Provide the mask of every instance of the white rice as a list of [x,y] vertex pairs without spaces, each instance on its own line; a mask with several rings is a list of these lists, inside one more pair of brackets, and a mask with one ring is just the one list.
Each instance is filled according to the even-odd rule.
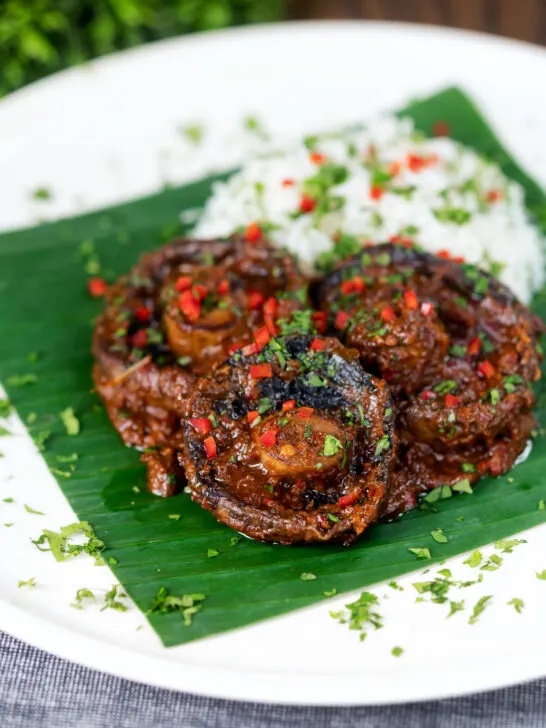
[[[270,236],[275,243],[286,247],[299,257],[306,268],[312,268],[318,255],[333,248],[335,236],[341,232],[355,236],[364,241],[383,242],[396,235],[406,236],[433,253],[443,249],[494,272],[503,266],[499,277],[526,303],[544,283],[544,263],[543,240],[527,216],[522,188],[505,177],[498,167],[487,162],[473,151],[445,137],[426,139],[415,133],[411,120],[382,116],[362,130],[318,137],[313,143],[313,150],[325,156],[328,161],[345,167],[348,173],[345,181],[331,188],[328,194],[341,198],[337,212],[319,215],[313,212],[296,217],[305,181],[317,174],[320,165],[311,160],[309,148],[303,142],[286,151],[255,156],[226,182],[216,184],[194,233],[199,237],[225,236],[255,221],[273,227]],[[394,162],[401,164],[400,172],[383,186],[383,197],[371,200],[372,172],[369,162],[370,149],[374,150],[373,167],[385,170]],[[436,154],[437,160],[418,172],[408,168],[408,154],[426,158]],[[440,221],[436,215],[445,209],[462,211],[466,222]],[[407,196],[391,192],[391,188],[414,188]],[[286,178],[295,181],[291,187],[282,185]],[[498,199],[490,201],[492,191]]]

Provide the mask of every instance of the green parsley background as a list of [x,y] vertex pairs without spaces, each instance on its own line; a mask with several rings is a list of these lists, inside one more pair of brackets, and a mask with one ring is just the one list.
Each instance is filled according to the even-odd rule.
[[286,4],[284,0],[0,0],[0,96],[52,73],[114,51],[136,46],[147,42],[197,31],[211,30],[229,26],[277,20],[283,18]]

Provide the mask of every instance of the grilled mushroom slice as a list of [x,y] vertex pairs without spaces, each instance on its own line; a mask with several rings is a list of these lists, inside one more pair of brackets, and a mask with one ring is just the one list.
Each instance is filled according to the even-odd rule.
[[208,371],[227,356],[230,349],[252,341],[259,331],[262,337],[276,331],[275,321],[304,306],[307,298],[306,285],[291,256],[264,241],[250,242],[240,235],[229,239],[205,241],[178,239],[155,252],[143,255],[139,263],[109,290],[106,307],[96,326],[93,343],[95,362],[93,375],[97,390],[104,400],[111,420],[125,442],[138,447],[179,446],[181,434],[179,424],[185,398],[193,386],[197,375]]
[[398,424],[401,442],[393,495],[388,510],[390,514],[414,506],[418,494],[442,484],[453,484],[467,477],[471,482],[486,474],[499,475],[507,471],[524,448],[534,426],[531,410],[535,400],[529,385],[540,377],[538,338],[545,327],[505,286],[476,266],[393,243],[367,247],[362,254],[344,261],[318,288],[318,301],[345,342],[359,350],[363,364],[389,381],[399,413]]
[[358,352],[346,348],[336,339],[297,335],[272,339],[259,353],[246,356],[240,351],[199,381],[188,400],[183,461],[192,498],[214,514],[218,520],[255,539],[285,543],[337,541],[349,543],[381,516],[388,497],[396,443],[393,408],[387,385],[364,371],[358,361]]

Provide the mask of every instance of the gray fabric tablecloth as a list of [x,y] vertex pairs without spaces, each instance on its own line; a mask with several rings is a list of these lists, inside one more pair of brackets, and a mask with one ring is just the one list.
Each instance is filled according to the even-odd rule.
[[274,706],[209,699],[146,686],[110,676],[72,664],[31,647],[7,635],[0,633],[0,728],[318,728],[542,728],[546,728],[546,679],[507,689],[464,698],[383,707],[323,708]]

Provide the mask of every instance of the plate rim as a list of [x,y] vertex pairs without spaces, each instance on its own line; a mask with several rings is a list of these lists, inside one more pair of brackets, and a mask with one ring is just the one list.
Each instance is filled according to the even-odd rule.
[[[236,671],[173,661],[138,650],[139,660],[134,660],[135,650],[107,642],[40,617],[19,607],[0,600],[0,626],[5,632],[33,646],[80,665],[116,676],[165,689],[173,689],[213,698],[292,705],[339,706],[346,705],[383,705],[434,700],[496,689],[538,678],[546,674],[546,665],[534,655],[532,661],[506,661],[499,665],[494,678],[483,679],[478,689],[473,686],[473,673],[458,674],[457,689],[449,690],[445,672],[439,673],[432,684],[427,682],[427,694],[415,696],[399,683],[395,697],[379,694],[376,698],[370,695],[371,686],[367,685],[365,697],[359,696],[362,686],[362,676],[331,677],[313,676],[294,684],[293,675],[268,674],[267,681],[240,680],[240,676],[251,675],[250,668],[240,668]],[[319,20],[260,24],[180,36],[109,54],[79,66],[63,70],[26,86],[4,98],[0,111],[10,112],[14,105],[70,77],[79,75],[97,67],[107,71],[109,66],[130,62],[135,55],[146,56],[169,46],[213,43],[218,38],[228,37],[236,41],[250,35],[269,35],[299,32],[322,32],[335,28],[338,32],[344,28],[394,28],[407,34],[453,38],[520,50],[546,59],[546,48],[527,42],[490,35],[482,32],[405,22],[356,20],[340,21]]]

